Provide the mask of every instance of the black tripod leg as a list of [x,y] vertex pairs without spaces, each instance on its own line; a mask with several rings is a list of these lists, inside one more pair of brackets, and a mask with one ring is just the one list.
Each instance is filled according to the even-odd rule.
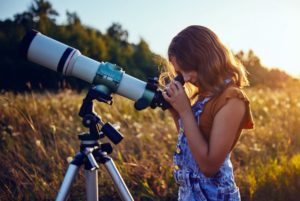
[[123,201],[133,201],[133,199],[128,189],[119,172],[113,161],[110,157],[106,156],[104,156],[100,162],[104,165],[112,180],[120,196]]

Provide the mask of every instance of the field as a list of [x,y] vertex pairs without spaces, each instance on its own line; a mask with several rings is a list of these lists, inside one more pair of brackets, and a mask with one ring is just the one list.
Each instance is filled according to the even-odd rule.
[[[79,150],[78,134],[88,130],[82,126],[81,119],[77,115],[85,93],[78,93],[69,89],[64,89],[57,93],[53,93],[46,91],[17,94],[2,91],[0,98],[0,200],[54,200],[57,194],[70,161]],[[255,124],[255,130],[244,130],[240,140],[231,155],[237,185],[240,189],[242,200],[300,200],[300,115],[300,90],[296,86],[283,89],[255,88],[249,88],[245,90],[251,101],[251,106]],[[138,112],[133,108],[133,102],[116,95],[112,106],[102,103],[95,103],[95,111],[102,116],[104,122],[118,123],[121,127],[121,131],[125,137],[121,143],[114,146],[114,150],[111,155],[135,200],[177,200],[177,193],[178,187],[173,177],[172,159],[177,140],[177,132],[170,114],[159,109],[148,109]],[[118,195],[104,167],[100,165],[99,176],[99,194],[100,200],[120,200]],[[72,188],[69,200],[85,200],[85,182],[84,169],[81,168]],[[109,142],[105,138],[102,142]]]

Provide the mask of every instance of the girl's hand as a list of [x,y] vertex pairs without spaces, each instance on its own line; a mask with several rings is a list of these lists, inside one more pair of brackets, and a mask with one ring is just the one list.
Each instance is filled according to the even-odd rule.
[[[185,113],[192,112],[191,108],[191,104],[189,99],[187,96],[183,87],[179,82],[175,81],[173,81],[164,89],[163,96],[166,101],[170,103],[175,111],[181,116],[185,114]],[[170,111],[173,116],[172,112],[174,111]]]

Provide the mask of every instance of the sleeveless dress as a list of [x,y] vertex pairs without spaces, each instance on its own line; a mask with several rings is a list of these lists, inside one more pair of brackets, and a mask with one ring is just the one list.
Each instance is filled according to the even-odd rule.
[[[188,145],[183,125],[181,119],[179,119],[179,124],[180,128],[178,137],[178,141],[173,158],[174,172],[175,181],[179,184],[178,201],[194,201],[198,200],[207,201],[219,201],[223,200],[234,201],[239,201],[240,199],[239,188],[235,185],[232,164],[230,160],[230,152],[227,156],[224,162],[216,174],[211,177],[205,177],[198,166],[196,161],[194,158]],[[213,97],[211,96],[201,101],[201,96],[198,100],[192,107],[193,113],[198,123],[199,123],[199,117],[202,113],[204,109],[204,105]],[[226,80],[224,84],[227,85],[232,80]]]

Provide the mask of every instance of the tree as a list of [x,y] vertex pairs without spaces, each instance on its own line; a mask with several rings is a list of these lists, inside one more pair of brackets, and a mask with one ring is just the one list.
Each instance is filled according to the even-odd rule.
[[57,11],[56,11],[52,8],[52,4],[50,2],[42,0],[34,0],[34,3],[37,5],[32,4],[29,9],[30,13],[33,15],[33,19],[38,22],[38,27],[40,31],[45,32],[46,32],[47,27],[55,23],[55,17],[59,15]]
[[107,30],[108,35],[117,41],[123,41],[127,42],[128,37],[128,33],[127,31],[122,29],[122,26],[118,23],[113,23],[112,26],[110,26]]
[[66,12],[67,16],[68,24],[70,25],[74,24],[78,25],[76,24],[81,24],[81,22],[76,12],[72,13],[68,11]]

